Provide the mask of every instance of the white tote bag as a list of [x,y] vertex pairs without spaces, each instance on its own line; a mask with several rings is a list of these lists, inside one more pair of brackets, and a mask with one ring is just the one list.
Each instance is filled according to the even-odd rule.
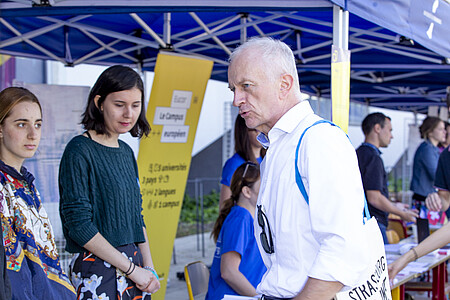
[[[374,217],[370,217],[366,199],[364,199],[364,224],[362,233],[364,237],[370,237],[366,248],[366,252],[370,252],[370,266],[364,276],[364,280],[362,284],[353,288],[337,293],[335,297],[336,300],[392,300],[388,275],[387,262],[382,235],[376,220]],[[309,204],[309,198],[300,175],[298,168],[298,154],[301,141],[306,131],[313,126],[323,123],[328,123],[336,127],[336,125],[326,120],[321,120],[316,122],[312,125],[305,129],[300,138],[296,148],[295,159],[295,172],[297,185],[305,200]]]
[[[363,235],[371,237],[367,249],[370,253],[370,266],[366,274],[364,283],[351,289],[336,294],[335,299],[340,300],[392,300],[392,298],[388,275],[387,262],[382,235],[378,226],[376,219],[373,217],[365,222],[364,226]],[[367,204],[365,204],[365,209],[367,209]],[[367,211],[365,215],[369,215]]]

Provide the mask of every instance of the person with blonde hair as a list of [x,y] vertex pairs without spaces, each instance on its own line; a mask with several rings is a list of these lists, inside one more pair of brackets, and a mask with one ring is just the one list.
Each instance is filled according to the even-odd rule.
[[9,87],[0,92],[0,191],[1,209],[0,213],[3,232],[3,244],[6,255],[6,269],[11,282],[12,299],[29,300],[61,300],[75,299],[74,289],[66,275],[62,270],[51,224],[41,201],[40,195],[34,184],[34,177],[23,165],[25,159],[33,157],[38,148],[41,137],[41,128],[43,120],[41,106],[36,96],[27,89],[19,87]]

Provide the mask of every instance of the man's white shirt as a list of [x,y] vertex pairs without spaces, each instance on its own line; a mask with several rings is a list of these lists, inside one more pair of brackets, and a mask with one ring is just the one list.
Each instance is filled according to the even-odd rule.
[[[299,191],[295,178],[295,150],[302,132],[320,118],[314,114],[308,102],[303,101],[288,111],[268,133],[268,150],[261,166],[261,185],[257,205],[261,205],[268,218],[276,252],[268,255],[261,246],[260,235],[262,231],[256,218],[254,223],[257,242],[264,262],[268,269],[257,289],[258,293],[276,297],[286,298],[296,296],[302,289],[309,277],[327,281],[338,281],[348,287],[360,284],[361,276],[368,267],[369,256],[363,244],[366,237],[362,237],[364,194],[355,150],[344,132],[337,127],[326,123],[314,126],[308,130],[303,139],[299,151],[298,166],[309,200],[309,206]],[[265,231],[268,236],[268,228],[266,224]]]

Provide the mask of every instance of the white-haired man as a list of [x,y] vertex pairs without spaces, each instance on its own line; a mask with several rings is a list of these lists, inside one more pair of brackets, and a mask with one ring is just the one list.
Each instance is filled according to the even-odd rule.
[[357,234],[363,225],[362,218],[364,193],[355,150],[344,132],[337,127],[325,123],[310,128],[304,136],[298,152],[298,166],[309,200],[309,204],[298,189],[295,177],[295,155],[300,136],[305,129],[320,119],[312,110],[308,101],[302,101],[294,56],[290,48],[282,42],[268,38],[258,38],[250,40],[237,48],[231,55],[228,73],[229,86],[234,94],[233,104],[238,107],[240,115],[245,119],[247,127],[261,131],[258,139],[268,151],[261,165],[262,176],[255,220],[255,234],[267,270],[256,291],[263,295],[262,299],[300,299],[329,300],[345,286],[355,286],[369,263]]

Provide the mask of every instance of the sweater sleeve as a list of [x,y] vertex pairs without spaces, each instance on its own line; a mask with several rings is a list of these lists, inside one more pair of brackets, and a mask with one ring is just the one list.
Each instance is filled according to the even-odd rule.
[[61,160],[59,174],[60,206],[60,210],[63,227],[69,238],[76,242],[79,246],[83,246],[96,235],[99,231],[93,222],[93,208],[89,194],[89,166],[88,159],[82,153],[82,149],[79,148],[80,145],[69,144],[65,151]]
[[[130,148],[131,155],[133,160],[134,164],[133,163],[134,166],[136,177],[137,182],[140,188],[139,174],[138,169],[138,168],[136,160],[134,156],[134,154]],[[143,207],[142,203],[143,203],[142,195],[140,192],[139,197],[140,204],[141,210],[141,217],[142,227],[146,227],[144,220],[143,211]]]

